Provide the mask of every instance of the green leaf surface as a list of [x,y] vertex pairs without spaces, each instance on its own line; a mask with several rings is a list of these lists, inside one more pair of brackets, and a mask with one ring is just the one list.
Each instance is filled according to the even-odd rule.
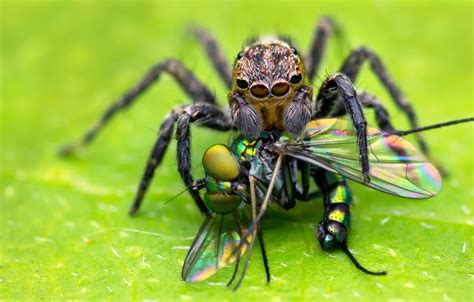
[[[355,203],[349,245],[361,262],[370,269],[389,271],[386,277],[368,276],[357,270],[342,252],[322,252],[314,231],[322,215],[321,200],[299,204],[289,213],[273,206],[263,222],[273,280],[267,286],[259,250],[255,250],[249,270],[242,287],[236,293],[224,287],[232,269],[225,268],[207,282],[191,285],[180,280],[180,272],[187,250],[203,219],[187,193],[165,203],[183,189],[176,167],[174,142],[159,169],[139,215],[132,219],[126,215],[160,122],[173,107],[190,101],[169,76],[165,76],[130,109],[115,119],[90,147],[65,160],[54,156],[58,146],[78,136],[94,121],[108,104],[138,80],[150,65],[169,57],[179,58],[215,92],[222,105],[226,105],[226,91],[198,44],[186,33],[187,25],[198,24],[211,30],[219,40],[229,61],[233,60],[245,39],[256,34],[279,33],[291,36],[301,51],[308,48],[318,15],[331,15],[341,23],[346,34],[342,42],[331,40],[322,72],[315,85],[316,92],[325,73],[335,73],[352,46],[367,45],[380,55],[398,84],[413,103],[421,125],[474,115],[473,100],[473,6],[471,1],[442,2],[420,1],[393,3],[388,1],[366,2],[335,1],[327,2],[174,2],[0,1],[1,64],[0,83],[1,162],[0,299],[182,300],[231,301],[269,300],[398,301],[405,300],[472,301],[473,294],[474,150],[473,125],[463,125],[424,133],[434,159],[449,170],[442,192],[434,198],[420,201],[397,198],[354,184]],[[374,93],[387,104],[394,124],[405,130],[408,126],[403,113],[393,105],[387,93],[366,66],[359,78],[357,89]],[[202,175],[199,158],[210,144],[228,142],[229,135],[195,128],[193,132],[193,159],[196,175]]]

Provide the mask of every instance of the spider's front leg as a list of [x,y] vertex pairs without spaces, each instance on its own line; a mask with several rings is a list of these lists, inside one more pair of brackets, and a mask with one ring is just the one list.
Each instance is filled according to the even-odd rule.
[[347,247],[347,237],[350,224],[350,205],[352,201],[352,197],[351,192],[345,180],[342,176],[323,170],[318,170],[314,175],[316,183],[323,194],[324,206],[324,215],[323,219],[319,224],[317,231],[317,237],[321,247],[325,250],[332,250],[340,247],[350,258],[357,268],[368,274],[375,275],[385,275],[387,272],[377,272],[369,271],[361,265]]
[[134,87],[128,90],[125,94],[110,105],[95,124],[84,134],[82,138],[77,141],[62,147],[59,151],[59,155],[66,156],[72,154],[79,148],[88,144],[93,141],[96,136],[117,113],[131,106],[141,94],[145,92],[152,84],[156,82],[163,73],[168,73],[175,79],[180,86],[193,101],[197,103],[206,103],[215,105],[216,101],[212,92],[206,87],[178,60],[170,59],[153,66]]
[[229,89],[232,82],[232,72],[230,66],[224,56],[216,40],[212,34],[205,30],[200,28],[193,28],[192,32],[201,44],[206,52],[209,59],[220,76],[222,80]]
[[[389,93],[392,99],[395,103],[405,114],[410,124],[411,128],[419,128],[417,116],[410,101],[405,97],[399,87],[395,83],[392,77],[388,72],[387,69],[378,55],[372,50],[365,47],[359,47],[351,52],[340,68],[340,72],[346,75],[352,82],[356,81],[361,69],[362,65],[366,62],[370,63],[371,69],[384,87]],[[429,155],[429,148],[420,133],[416,133],[416,137],[421,150],[425,154]]]
[[208,128],[220,131],[228,131],[233,129],[234,125],[228,114],[212,104],[198,103],[200,104],[179,106],[170,113],[160,127],[159,136],[151,152],[134,200],[129,212],[131,215],[137,212],[143,200],[145,194],[153,177],[155,170],[162,160],[171,139],[175,123],[177,123],[176,137],[178,141],[177,154],[178,170],[183,180],[199,209],[208,216],[209,212],[198,192],[192,185],[194,181],[191,172],[190,141],[190,124],[195,123]]
[[338,25],[332,18],[326,16],[319,19],[316,26],[311,44],[310,50],[304,60],[307,75],[310,82],[313,82],[314,78],[318,71],[321,64],[322,59],[327,48],[328,41],[330,36],[334,33],[338,36],[342,33]]
[[341,112],[343,110],[348,113],[357,132],[357,141],[359,149],[360,160],[363,176],[363,181],[365,182],[369,180],[369,164],[368,155],[367,132],[367,123],[355,89],[349,78],[343,74],[338,73],[324,80],[317,96],[313,118],[321,118],[335,116],[335,113]]

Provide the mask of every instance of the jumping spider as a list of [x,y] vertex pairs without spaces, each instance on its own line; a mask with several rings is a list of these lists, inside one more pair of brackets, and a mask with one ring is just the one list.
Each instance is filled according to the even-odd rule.
[[[349,116],[357,132],[358,146],[364,179],[368,179],[369,165],[367,151],[367,126],[362,107],[374,108],[378,127],[384,131],[390,131],[394,129],[384,106],[377,98],[366,92],[358,93],[354,86],[362,65],[367,61],[372,69],[395,103],[406,115],[412,128],[418,128],[417,119],[411,105],[394,82],[376,53],[364,46],[352,50],[336,73],[328,77],[323,81],[316,98],[313,98],[313,89],[311,85],[320,66],[327,46],[328,39],[337,28],[335,22],[327,17],[322,17],[317,24],[309,52],[305,55],[299,54],[289,42],[273,38],[265,38],[254,41],[238,53],[233,69],[231,69],[212,35],[202,29],[196,29],[192,32],[204,48],[215,69],[228,89],[228,100],[230,107],[230,114],[220,106],[211,90],[178,60],[169,59],[155,65],[146,73],[142,80],[128,91],[108,108],[97,123],[77,142],[63,147],[60,151],[61,155],[70,155],[78,148],[91,142],[114,115],[127,108],[143,93],[165,73],[171,75],[193,102],[189,105],[179,105],[167,115],[159,130],[159,136],[153,147],[131,208],[129,214],[134,214],[139,208],[155,171],[160,164],[171,139],[176,123],[177,151],[177,160],[179,173],[198,207],[206,216],[210,214],[197,190],[192,185],[194,180],[191,174],[190,143],[190,124],[197,123],[201,126],[220,131],[240,130],[245,137],[253,139],[268,131],[286,132],[295,137],[299,135],[310,120],[325,117]],[[418,135],[417,140],[423,153],[428,154],[428,148],[422,137]]]

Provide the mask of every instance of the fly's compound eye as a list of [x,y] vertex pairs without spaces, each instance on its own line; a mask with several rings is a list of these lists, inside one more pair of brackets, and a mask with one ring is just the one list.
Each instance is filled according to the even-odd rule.
[[247,81],[242,79],[237,79],[236,82],[237,86],[242,89],[244,89],[248,88],[249,85]]
[[261,84],[254,84],[250,89],[250,91],[252,95],[258,98],[263,98],[269,95],[269,90],[265,85]]
[[276,82],[272,87],[272,94],[275,96],[281,96],[286,95],[290,88],[290,85],[286,82]]
[[290,82],[294,84],[298,84],[302,79],[302,74],[295,74],[297,75],[293,75],[290,79]]

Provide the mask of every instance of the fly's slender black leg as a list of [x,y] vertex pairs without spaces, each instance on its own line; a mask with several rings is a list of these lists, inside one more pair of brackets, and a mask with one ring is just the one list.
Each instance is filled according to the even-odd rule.
[[[406,115],[410,123],[411,128],[417,128],[418,124],[417,117],[410,102],[402,93],[389,74],[386,68],[377,54],[371,50],[364,47],[360,47],[352,51],[341,67],[340,72],[344,74],[353,82],[355,82],[362,66],[364,62],[368,61],[372,70],[389,93],[396,104]],[[418,142],[423,153],[428,154],[429,150],[425,141],[418,132],[417,137]]]
[[93,127],[78,141],[63,147],[59,150],[59,154],[65,156],[74,153],[80,147],[89,144],[110,120],[116,114],[132,105],[137,98],[139,96],[149,88],[152,84],[158,80],[161,74],[167,73],[174,77],[183,90],[196,102],[216,104],[215,98],[211,91],[207,88],[180,62],[174,59],[170,59],[156,65],[151,68],[138,83],[112,104],[103,114]]
[[296,204],[296,189],[297,185],[294,178],[295,178],[294,172],[292,168],[292,159],[287,158],[282,165],[282,173],[284,180],[284,188],[285,198],[280,198],[279,203],[282,207],[286,210],[292,209]]
[[324,250],[330,250],[340,248],[345,252],[357,268],[365,273],[373,275],[385,275],[387,272],[375,272],[368,270],[361,265],[347,247],[347,237],[350,224],[350,204],[352,200],[351,192],[344,178],[339,175],[319,169],[315,175],[315,180],[318,186],[323,193],[324,199],[324,216],[318,227],[317,234],[318,241]]
[[357,141],[359,150],[361,167],[364,179],[362,180],[366,182],[369,178],[369,169],[367,137],[367,123],[361,105],[358,100],[357,94],[355,89],[349,78],[343,74],[337,73],[324,81],[319,91],[316,101],[316,109],[315,107],[313,118],[318,118],[332,116],[336,113],[341,111],[341,107],[344,108],[350,117],[357,133]]
[[312,41],[310,50],[304,61],[305,63],[306,70],[309,80],[312,82],[320,66],[323,57],[327,47],[327,43],[331,33],[335,32],[338,33],[339,31],[338,27],[334,20],[329,17],[322,17],[318,22],[316,27],[314,36]]
[[321,195],[319,191],[313,192],[309,192],[309,165],[301,162],[301,175],[302,187],[298,182],[298,161],[294,159],[287,158],[285,163],[282,166],[282,171],[284,179],[284,184],[286,199],[280,198],[279,203],[283,208],[288,210],[292,208],[296,205],[296,200],[304,201],[308,201],[317,198]]
[[[246,273],[247,268],[250,261],[250,258],[255,241],[255,238],[259,229],[260,229],[260,225],[258,223],[256,230],[253,230],[251,234],[247,232],[244,232],[245,235],[242,236],[238,248],[233,252],[241,253],[241,248],[244,243],[248,243],[247,247],[246,251],[247,253],[243,268],[239,279],[233,290],[237,290],[240,286]],[[252,210],[252,221],[256,223],[257,207],[257,200],[255,186],[255,176],[249,176],[249,185],[251,202]],[[232,276],[232,277],[227,284],[227,286],[230,286],[234,280],[236,276],[236,272],[238,271],[238,264],[236,264],[236,267]],[[250,235],[250,244],[248,242]]]
[[[179,119],[179,124],[177,132],[178,136],[178,164],[182,178],[188,187],[193,181],[190,174],[189,137],[189,124],[197,122],[202,126],[221,131],[227,131],[232,129],[233,125],[231,119],[216,106],[209,104],[197,104],[191,105],[179,106],[170,113],[160,127],[159,136],[151,152],[134,200],[129,212],[132,215],[137,212],[141,204],[145,194],[153,177],[155,170],[161,162],[171,139],[175,122]],[[196,190],[188,188],[196,203],[203,213],[208,213],[208,211]],[[184,145],[179,143],[188,140]],[[182,163],[179,159],[183,159]]]
[[199,191],[194,189],[191,185],[193,184],[194,180],[191,173],[190,132],[190,124],[193,123],[198,122],[203,126],[210,127],[217,130],[226,131],[233,129],[233,124],[229,117],[217,107],[212,105],[200,104],[199,105],[191,106],[178,117],[176,134],[178,142],[177,145],[177,154],[178,170],[191,195],[202,212],[208,214],[209,212],[202,199],[199,194]]
[[208,32],[199,28],[192,29],[193,33],[202,45],[205,50],[208,57],[212,63],[214,67],[227,87],[231,87],[232,77],[232,73],[230,67],[218,45],[214,37]]
[[267,283],[270,283],[271,277],[270,270],[269,266],[263,237],[263,233],[261,229],[259,228],[257,233],[259,242],[261,249],[262,257],[265,270]]

